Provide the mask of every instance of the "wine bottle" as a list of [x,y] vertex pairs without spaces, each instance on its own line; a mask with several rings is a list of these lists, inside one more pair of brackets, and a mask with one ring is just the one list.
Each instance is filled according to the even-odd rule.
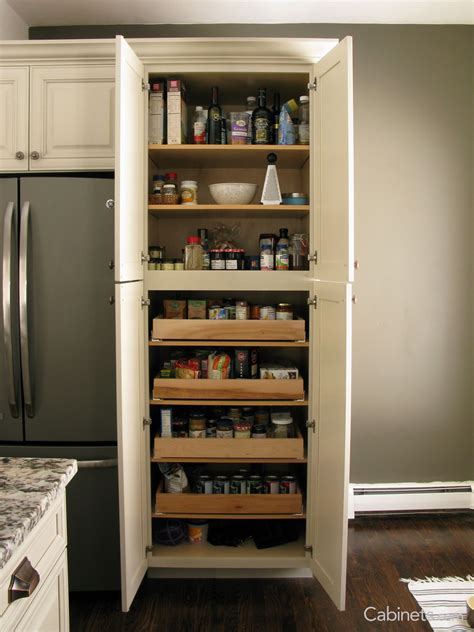
[[222,111],[218,103],[218,87],[212,87],[212,95],[211,104],[208,110],[208,144],[221,144],[221,125]]
[[258,105],[252,114],[252,144],[258,144],[263,145],[272,144],[273,140],[273,114],[266,106],[266,89],[259,89],[258,96]]

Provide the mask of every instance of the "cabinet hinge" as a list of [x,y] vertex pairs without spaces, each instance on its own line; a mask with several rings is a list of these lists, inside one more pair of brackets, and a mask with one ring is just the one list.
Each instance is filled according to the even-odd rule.
[[143,428],[145,428],[147,426],[151,426],[152,422],[152,419],[150,418],[144,417],[142,420],[143,424]]
[[318,255],[317,250],[315,250],[313,255],[308,254],[308,261],[310,262],[314,262],[316,265],[318,262]]
[[313,546],[311,545],[305,545],[304,548],[305,551],[308,552],[312,554],[313,552]]
[[315,434],[316,430],[316,420],[312,419],[314,420],[307,420],[306,422],[306,426],[309,430],[311,428]]
[[149,307],[151,305],[151,301],[150,299],[146,299],[142,297],[141,300],[141,304],[142,308],[147,307]]
[[142,91],[150,91],[150,84],[145,82],[143,78],[142,80]]
[[145,548],[145,555],[152,552],[153,550],[153,546],[149,545],[148,544]]
[[308,306],[309,306],[313,305],[316,310],[318,306],[318,300],[317,296],[314,296],[314,298],[308,298],[307,301]]
[[317,89],[317,79],[315,78],[312,82],[308,82],[307,87],[307,88],[310,92],[311,90],[316,91]]
[[146,254],[142,252],[141,255],[141,260],[142,264],[143,264],[150,261],[150,255]]

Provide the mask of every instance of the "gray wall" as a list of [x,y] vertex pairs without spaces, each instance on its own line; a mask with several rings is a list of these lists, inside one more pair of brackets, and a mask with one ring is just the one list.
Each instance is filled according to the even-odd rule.
[[129,37],[218,36],[332,37],[354,36],[356,254],[361,263],[354,289],[358,299],[354,312],[352,449],[351,482],[378,482],[474,479],[473,330],[474,228],[472,200],[473,133],[472,28],[465,26],[302,25],[144,26],[31,30],[31,37],[110,37],[119,32]]

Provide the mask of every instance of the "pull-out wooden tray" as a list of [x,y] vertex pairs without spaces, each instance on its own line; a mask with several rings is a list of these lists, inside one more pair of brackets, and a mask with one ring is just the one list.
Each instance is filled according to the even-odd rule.
[[304,319],[288,320],[227,320],[173,319],[153,318],[152,339],[157,340],[207,340],[211,341],[226,340],[241,340],[250,341],[255,340],[257,345],[259,340],[289,341],[305,341],[305,323]]
[[296,494],[227,494],[223,495],[186,493],[180,494],[164,493],[160,484],[156,494],[155,514],[217,514],[221,515],[228,514],[262,514],[262,518],[266,514],[303,514],[303,500],[301,491],[298,486]]
[[206,460],[221,459],[249,459],[253,461],[257,459],[271,459],[275,460],[292,459],[299,460],[304,459],[304,444],[302,435],[297,429],[297,437],[285,439],[271,438],[261,439],[209,438],[205,439],[189,438],[172,438],[155,436],[154,441],[154,449],[153,458],[158,459],[173,459],[177,461],[181,459],[191,459],[202,458]]
[[304,398],[304,384],[302,378],[292,379],[229,379],[216,380],[210,379],[192,379],[154,378],[153,398],[162,400],[171,399],[240,400],[298,400]]

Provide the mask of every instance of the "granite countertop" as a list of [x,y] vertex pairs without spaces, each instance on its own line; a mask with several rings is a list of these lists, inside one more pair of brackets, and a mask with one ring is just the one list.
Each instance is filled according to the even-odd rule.
[[46,458],[20,458],[6,457],[0,459],[0,569],[3,568],[18,547],[25,539],[77,472],[77,463],[74,459]]

